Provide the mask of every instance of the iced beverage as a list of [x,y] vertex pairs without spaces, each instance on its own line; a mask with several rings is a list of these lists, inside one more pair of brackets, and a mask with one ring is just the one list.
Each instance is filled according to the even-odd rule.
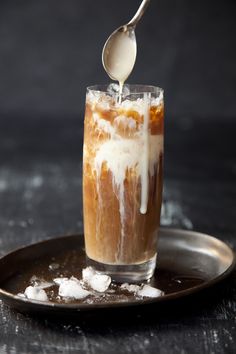
[[114,279],[131,281],[147,279],[151,277],[155,268],[157,248],[157,235],[159,226],[162,195],[163,152],[163,90],[154,86],[126,85],[122,98],[106,86],[96,86],[88,88],[86,98],[86,105],[84,125],[83,168],[83,193],[84,229],[86,252],[88,258],[96,268],[111,274]]

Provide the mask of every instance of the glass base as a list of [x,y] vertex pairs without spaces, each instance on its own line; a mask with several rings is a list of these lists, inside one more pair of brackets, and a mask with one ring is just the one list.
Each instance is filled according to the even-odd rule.
[[120,283],[128,282],[129,283],[139,283],[146,280],[150,279],[153,275],[155,270],[156,264],[156,255],[148,261],[144,263],[139,264],[123,265],[114,265],[101,263],[93,260],[87,257],[87,265],[92,267],[100,273],[109,275],[113,281]]

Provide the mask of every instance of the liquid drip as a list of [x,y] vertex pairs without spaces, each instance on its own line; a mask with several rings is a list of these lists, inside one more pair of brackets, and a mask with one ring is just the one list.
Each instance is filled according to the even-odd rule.
[[143,133],[142,131],[143,137],[143,151],[141,163],[141,198],[140,213],[145,214],[146,214],[147,210],[148,197],[149,185],[149,178],[148,174],[149,164],[149,133],[148,129],[149,125],[149,101],[148,96],[149,95],[145,94],[144,99],[144,114]]
[[118,103],[121,104],[122,98],[122,94],[124,83],[125,82],[119,81],[119,90]]

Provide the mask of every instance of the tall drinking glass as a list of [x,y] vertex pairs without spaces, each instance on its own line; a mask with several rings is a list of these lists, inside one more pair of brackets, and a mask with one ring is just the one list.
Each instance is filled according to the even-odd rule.
[[163,148],[163,119],[164,115],[163,90],[159,87],[139,85],[125,85],[122,97],[112,90],[112,86],[98,86],[87,88],[84,128],[83,167],[83,198],[84,230],[86,253],[89,264],[99,271],[109,274],[114,280],[122,282],[137,282],[148,279],[153,275],[155,269],[157,249],[157,242],[162,196]]

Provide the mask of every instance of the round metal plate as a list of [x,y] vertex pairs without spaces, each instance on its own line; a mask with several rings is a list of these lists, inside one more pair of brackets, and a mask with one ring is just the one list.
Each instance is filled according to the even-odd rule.
[[[211,236],[196,232],[165,228],[160,230],[158,249],[157,271],[151,281],[152,285],[164,291],[165,295],[161,297],[137,299],[131,294],[126,294],[125,300],[114,294],[108,302],[103,300],[93,303],[86,303],[75,301],[68,303],[60,303],[56,301],[48,302],[41,302],[20,298],[17,294],[23,291],[29,284],[30,278],[34,275],[49,281],[60,275],[81,277],[81,270],[86,264],[83,236],[79,235],[64,236],[44,241],[15,250],[0,259],[0,298],[8,305],[22,312],[31,313],[56,313],[61,315],[101,309],[142,305],[156,303],[179,298],[196,292],[218,282],[230,274],[235,265],[235,255],[231,248],[223,242]],[[61,268],[53,270],[49,268],[49,264],[57,262]]]

